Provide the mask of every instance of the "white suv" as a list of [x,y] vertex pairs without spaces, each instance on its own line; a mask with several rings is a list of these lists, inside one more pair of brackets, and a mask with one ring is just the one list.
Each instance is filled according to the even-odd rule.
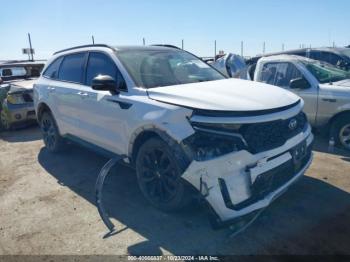
[[177,209],[185,205],[194,189],[209,203],[218,224],[222,223],[265,207],[284,191],[303,174],[310,164],[312,159],[311,146],[313,139],[310,127],[303,111],[303,101],[298,96],[277,87],[260,83],[235,79],[229,79],[195,56],[180,49],[156,46],[144,47],[112,47],[105,45],[93,45],[72,48],[57,52],[47,64],[42,75],[34,87],[34,99],[37,117],[41,127],[46,148],[53,153],[60,150],[65,146],[65,140],[71,140],[108,155],[126,157],[125,161],[136,168],[138,183],[143,194],[154,206],[167,211]]

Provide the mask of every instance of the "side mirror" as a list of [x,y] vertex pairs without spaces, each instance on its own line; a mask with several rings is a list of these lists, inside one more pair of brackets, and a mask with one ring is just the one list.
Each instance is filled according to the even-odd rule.
[[99,75],[92,79],[92,89],[97,90],[105,91],[109,91],[114,94],[117,93],[118,93],[118,86],[116,80],[112,77],[108,75]]
[[289,88],[290,87],[292,89],[306,89],[310,87],[310,86],[309,82],[303,77],[299,77],[301,78],[292,79],[290,82]]

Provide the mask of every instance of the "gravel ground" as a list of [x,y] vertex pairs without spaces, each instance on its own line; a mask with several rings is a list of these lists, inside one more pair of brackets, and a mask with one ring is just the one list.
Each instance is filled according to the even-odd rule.
[[45,150],[37,126],[27,129],[19,130],[0,134],[0,254],[120,254],[143,255],[169,254],[180,255],[211,254],[215,255],[242,254],[350,254],[350,153],[337,149],[331,154],[327,152],[327,141],[317,136],[314,148],[314,161],[306,175],[286,193],[265,210],[252,226],[234,238],[230,238],[230,229],[212,231],[202,206],[195,206],[188,210],[174,214],[165,214],[151,207],[142,196],[137,186],[135,172],[124,166],[115,167],[119,171],[107,178],[104,194],[106,207],[119,232],[109,237],[103,238],[107,230],[100,218],[94,203],[94,187],[98,172],[107,159],[74,145],[70,150],[62,154],[52,155]]

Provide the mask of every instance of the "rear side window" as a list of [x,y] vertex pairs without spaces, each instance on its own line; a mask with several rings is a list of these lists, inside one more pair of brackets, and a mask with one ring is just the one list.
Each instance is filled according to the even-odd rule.
[[3,69],[2,74],[2,76],[12,76],[12,70],[10,69]]
[[316,60],[322,60],[321,57],[321,52],[317,51],[310,51],[309,58]]
[[333,53],[327,52],[323,52],[322,55],[321,61],[322,60],[329,63],[337,66],[343,59],[339,56]]
[[310,58],[317,60],[326,62],[337,66],[343,59],[338,55],[330,52],[326,52],[314,51],[310,53]]
[[58,58],[48,66],[48,67],[43,74],[43,76],[50,78],[55,79],[58,77],[58,72],[60,64],[63,58],[61,57],[59,58]]
[[83,70],[84,66],[85,57],[85,53],[76,53],[78,54],[73,54],[65,56],[60,67],[58,78],[60,80],[61,80],[78,83],[82,83]]
[[86,85],[91,86],[93,78],[94,78],[99,75],[108,75],[112,77],[118,82],[118,81],[122,81],[124,85],[122,89],[126,89],[125,83],[121,74],[113,60],[105,54],[97,52],[90,52],[87,66],[86,75]]

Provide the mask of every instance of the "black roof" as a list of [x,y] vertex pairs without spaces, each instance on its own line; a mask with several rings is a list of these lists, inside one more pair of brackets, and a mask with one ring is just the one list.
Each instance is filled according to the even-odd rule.
[[255,63],[262,57],[278,55],[286,54],[286,55],[290,54],[293,55],[304,54],[309,50],[325,51],[329,51],[341,55],[341,50],[346,48],[330,47],[322,47],[318,48],[303,48],[290,50],[278,52],[269,53],[265,54],[260,54],[256,56],[246,60],[246,61],[248,64]]
[[102,47],[109,48],[113,50],[118,52],[119,50],[123,51],[124,50],[162,50],[177,49],[181,49],[177,47],[170,45],[161,45],[141,46],[112,46],[104,44],[92,44],[88,45],[85,45],[77,46],[61,50],[54,53],[54,55],[64,52],[68,51],[82,48],[95,47]]

